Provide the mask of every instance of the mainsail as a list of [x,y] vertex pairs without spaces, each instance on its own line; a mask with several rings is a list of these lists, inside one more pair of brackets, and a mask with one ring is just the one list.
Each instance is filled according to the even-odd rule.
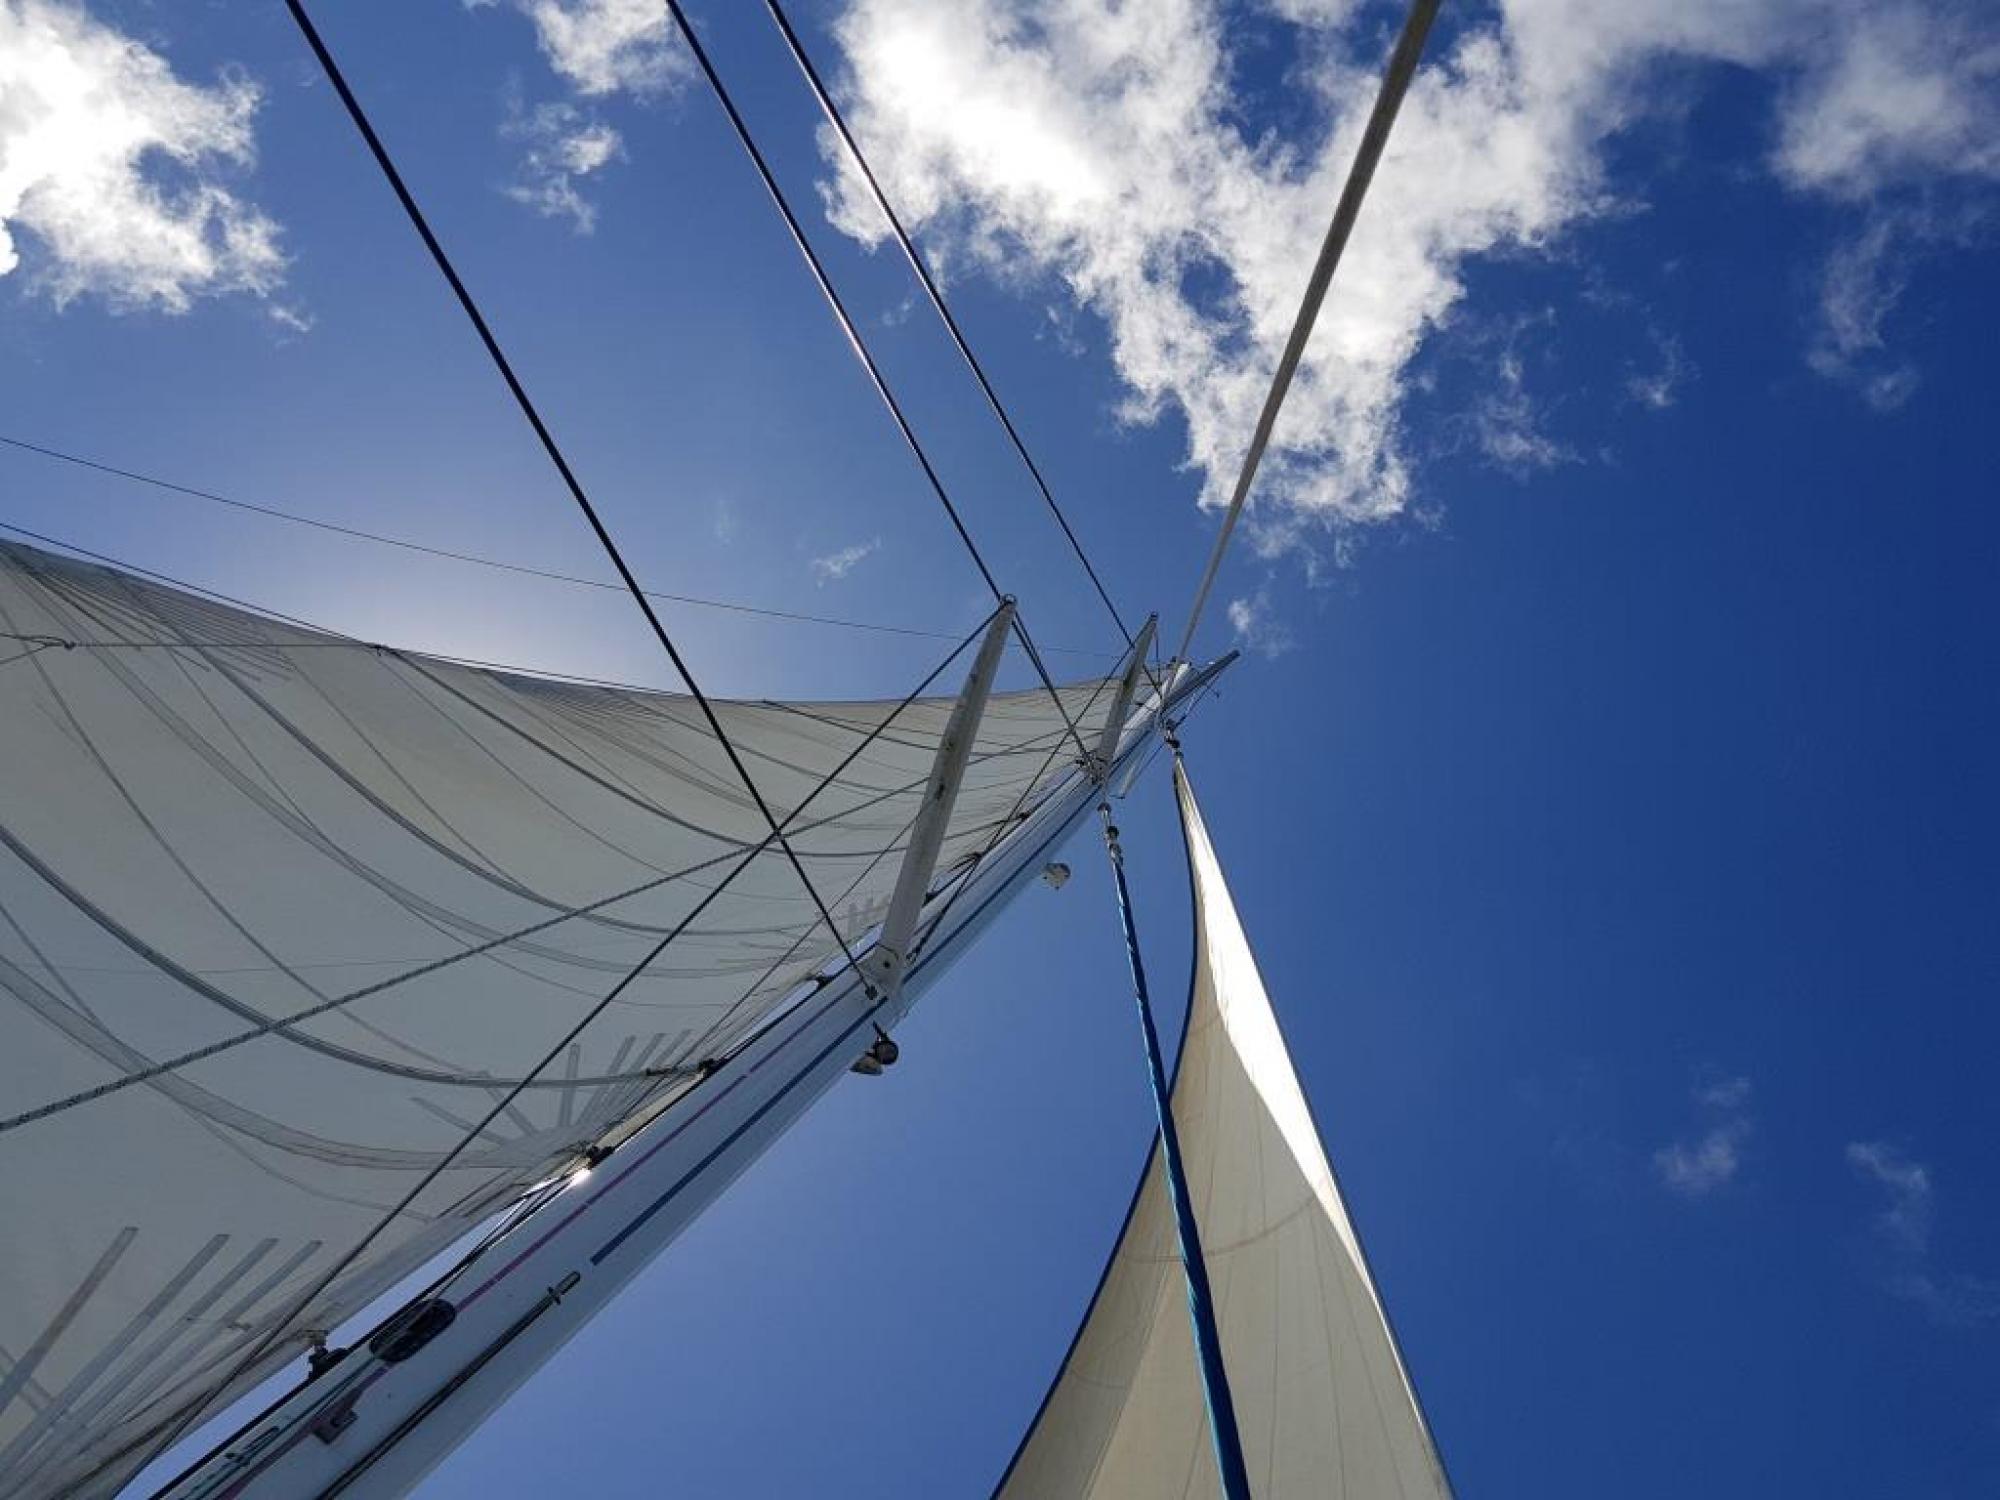
[[[1449,1500],[1448,1484],[1183,769],[1176,763],[1176,785],[1195,900],[1196,952],[1187,1026],[1171,1102],[1216,1303],[1217,1324],[1251,1488],[1261,1500]],[[1213,1497],[1219,1490],[1170,1206],[1155,1148],[1092,1304],[1050,1392],[996,1494],[1003,1500],[1080,1500],[1084,1497]]]
[[[0,551],[0,1103],[0,1492],[30,1496],[108,1494],[162,1437],[245,1389],[496,1211],[661,1111],[841,955],[829,931],[769,831],[707,725],[686,698],[488,670],[345,640],[19,545]],[[851,945],[881,919],[952,699],[906,703],[716,702],[721,721]],[[994,696],[987,706],[937,868],[961,872],[1074,770],[1067,720],[1087,721],[1104,683]],[[398,1216],[383,1218],[632,967],[747,859],[683,935]],[[368,1247],[306,1306],[299,1299],[366,1238]],[[212,1045],[210,1056],[155,1074],[159,1063]]]

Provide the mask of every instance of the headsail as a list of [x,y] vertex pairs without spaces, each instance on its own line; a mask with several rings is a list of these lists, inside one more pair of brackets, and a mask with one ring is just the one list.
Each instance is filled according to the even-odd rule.
[[[285,1361],[492,1211],[672,1100],[839,952],[782,854],[755,855],[723,896],[307,1309],[283,1315],[578,1020],[766,835],[767,825],[687,699],[471,668],[331,637],[22,546],[0,546],[0,625],[19,652],[0,666],[0,1111],[6,1122],[103,1091],[0,1131],[0,1492],[27,1496],[108,1494],[161,1435]],[[725,728],[780,820],[811,799],[787,835],[852,943],[880,919],[952,699],[910,703],[716,703]],[[1047,692],[990,700],[938,867],[962,866],[1072,769],[1066,728]],[[122,1080],[174,1055],[244,1036],[247,1041],[129,1087]],[[1061,692],[1071,718],[1109,689],[1089,682]],[[231,1383],[239,1362],[282,1323],[267,1355]],[[866,748],[822,790],[827,774],[875,730]],[[311,1008],[321,1013],[282,1032],[268,1024]]]
[[[1448,1484],[1317,1133],[1184,771],[1177,765],[1176,784],[1196,905],[1196,950],[1189,1018],[1174,1089],[1173,1110],[1217,1306],[1217,1321],[1251,1487],[1260,1500],[1449,1500]],[[997,1492],[1003,1500],[1214,1496],[1218,1489],[1170,1209],[1155,1149],[1093,1303],[1047,1399]]]

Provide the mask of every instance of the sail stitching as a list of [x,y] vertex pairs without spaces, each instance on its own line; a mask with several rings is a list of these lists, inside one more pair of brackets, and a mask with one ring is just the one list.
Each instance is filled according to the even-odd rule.
[[[468,1131],[410,1189],[325,1271],[231,1370],[214,1390],[227,1390],[258,1363],[296,1317],[306,1312],[387,1228],[403,1215],[475,1138]],[[667,933],[604,997],[555,1042],[543,1057],[479,1122],[482,1127],[498,1116],[527,1085],[560,1057],[625,989],[640,977],[688,924],[700,915],[782,830],[775,824],[771,836],[741,857],[721,882],[697,903],[676,929]],[[991,616],[920,683],[878,727],[885,727],[910,706],[990,622]],[[150,1448],[144,1461],[149,1462],[170,1447],[206,1407],[207,1402],[196,1399]],[[794,819],[873,739],[865,736],[786,820]]]
[[[135,1071],[108,1082],[1,1120],[0,1134],[214,1056],[263,1036],[288,1030],[314,1018],[468,959],[507,946],[578,916],[658,888],[671,881],[725,863],[733,854],[725,853],[637,885],[405,971],[282,1018],[272,1019],[248,1030]],[[904,704],[912,703],[985,627],[986,621],[929,675]],[[799,831],[808,831],[849,813],[845,812],[802,824]],[[873,800],[879,801],[923,786],[922,779]],[[793,818],[806,809],[817,794],[817,790],[793,809]],[[872,733],[849,752],[849,760],[871,741]],[[848,763],[844,761],[826,778],[830,785]],[[897,717],[892,712],[873,733],[880,732]],[[581,1080],[587,1083],[622,1081],[615,1077]],[[0,841],[13,842],[5,828],[0,826]],[[704,904],[723,888],[719,886],[711,888]],[[564,1087],[553,1081],[539,1086]],[[26,858],[24,850],[17,848],[16,854]],[[1007,822],[995,826],[1003,830]]]

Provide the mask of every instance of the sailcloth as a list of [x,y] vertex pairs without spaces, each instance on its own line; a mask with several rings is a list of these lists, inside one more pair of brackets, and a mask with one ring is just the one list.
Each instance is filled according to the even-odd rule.
[[[19,545],[0,551],[0,1012],[0,1495],[108,1494],[184,1418],[215,1409],[496,1210],[670,1103],[840,954],[783,853],[756,849],[768,827],[693,702],[675,695],[563,683],[361,645]],[[880,921],[952,702],[949,696],[910,704],[717,702],[720,719],[851,944]],[[1063,716],[1086,721],[1103,683],[993,697],[984,715],[938,868],[952,873],[1074,771]],[[300,1301],[495,1104],[747,855],[725,892],[307,1306]],[[120,1086],[169,1058],[248,1035],[186,1066]],[[830,784],[821,782],[893,713],[893,720]],[[268,1025],[311,1009],[316,1016],[281,1032]]]
[[[1448,1485],[1183,769],[1176,765],[1176,785],[1196,906],[1196,950],[1189,1015],[1171,1103],[1214,1295],[1221,1346],[1252,1492],[1264,1500],[1449,1500]],[[1216,1496],[1220,1489],[1198,1372],[1174,1221],[1155,1146],[1114,1254],[1052,1389],[996,1494],[1003,1500],[1159,1500]]]

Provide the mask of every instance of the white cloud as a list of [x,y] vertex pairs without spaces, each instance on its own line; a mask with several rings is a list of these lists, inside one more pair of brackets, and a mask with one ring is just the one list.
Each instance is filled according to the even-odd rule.
[[1719,1127],[1709,1131],[1692,1144],[1676,1142],[1655,1153],[1655,1164],[1667,1186],[1688,1198],[1705,1196],[1734,1178],[1740,1166],[1739,1133],[1736,1129]]
[[1844,1154],[1851,1168],[1883,1192],[1886,1202],[1873,1224],[1890,1263],[1886,1284],[1891,1293],[1920,1307],[1931,1319],[1948,1326],[1968,1327],[2000,1318],[2000,1284],[1965,1274],[1942,1274],[1933,1269],[1931,1249],[1934,1191],[1929,1169],[1892,1144],[1881,1142],[1848,1143]]
[[1753,1129],[1747,1110],[1752,1086],[1745,1076],[1710,1077],[1693,1088],[1692,1098],[1704,1127],[1693,1139],[1672,1142],[1654,1153],[1653,1163],[1665,1186],[1686,1198],[1703,1198],[1736,1178],[1742,1164],[1743,1150]]
[[316,325],[316,320],[310,312],[295,304],[273,301],[266,303],[266,311],[272,322],[283,331],[279,337],[279,343],[288,343],[292,337],[299,337],[310,333]]
[[640,94],[659,93],[683,76],[687,67],[665,5],[658,0],[514,0],[515,7],[533,23],[540,49],[556,72],[584,95],[600,96],[622,91]]
[[1655,328],[1651,333],[1658,358],[1657,367],[1649,371],[1631,373],[1626,380],[1626,393],[1634,402],[1656,411],[1663,411],[1675,405],[1681,388],[1693,375],[1693,367],[1678,339]]
[[[520,102],[518,85],[510,89],[502,136],[523,142],[523,155],[506,195],[547,217],[568,217],[579,234],[592,233],[596,224],[597,205],[585,196],[583,182],[625,154],[622,134],[598,113],[593,103],[619,93],[645,99],[674,87],[691,70],[665,6],[657,0],[505,0],[509,7],[532,22],[540,50],[554,72],[592,108],[569,101],[546,102],[527,112]],[[463,0],[469,9],[487,9],[503,0]]]
[[859,563],[880,549],[881,541],[877,537],[867,542],[853,544],[826,555],[811,559],[810,567],[819,585],[844,578]]
[[1824,59],[1796,85],[1784,114],[1776,164],[1791,184],[1863,199],[1914,174],[2000,178],[2000,40],[1992,25],[1992,16],[1943,4],[1905,4],[1847,7],[1848,17]]
[[524,112],[516,102],[501,130],[504,137],[524,143],[516,181],[506,187],[507,195],[547,217],[569,217],[577,233],[588,234],[595,228],[596,206],[583,197],[579,183],[623,155],[622,138],[610,125],[565,102],[549,102]]
[[1809,365],[1825,377],[1851,385],[1878,411],[1894,410],[1913,394],[1919,379],[1915,366],[1891,354],[1883,329],[1907,287],[1909,262],[1923,233],[1914,217],[1881,211],[1870,215],[1861,231],[1835,248],[1824,264],[1818,287],[1818,324],[1808,355]]
[[1296,643],[1291,631],[1277,618],[1268,588],[1260,588],[1254,595],[1232,599],[1227,608],[1227,616],[1236,639],[1240,645],[1270,658],[1281,656],[1293,648]]
[[1694,1094],[1695,1103],[1705,1109],[1725,1111],[1740,1110],[1747,1105],[1751,1092],[1751,1084],[1748,1078],[1740,1075],[1712,1079],[1695,1087]]
[[[1290,86],[1312,91],[1318,127],[1290,142],[1251,132],[1234,106],[1231,36],[1215,0],[1028,0],[851,0],[835,27],[850,66],[850,119],[900,211],[948,268],[975,266],[1002,279],[1055,278],[1104,321],[1134,421],[1178,414],[1207,504],[1224,499],[1374,93],[1383,45],[1379,14],[1328,0],[1265,0],[1304,30]],[[1686,58],[1764,69],[1781,83],[1770,168],[1787,187],[1846,199],[1931,173],[1981,180],[1995,175],[1995,27],[1954,11],[1955,56],[1910,43],[1928,12],[1912,0],[1501,0],[1497,14],[1445,32],[1412,90],[1288,403],[1261,480],[1263,544],[1280,545],[1305,522],[1353,525],[1401,515],[1412,502],[1412,463],[1400,419],[1413,355],[1454,313],[1468,259],[1501,249],[1536,252],[1620,202],[1605,179],[1604,146],[1670,90],[1648,86],[1659,63]],[[1547,465],[1561,453],[1520,417],[1491,411],[1489,447],[1515,466]],[[844,165],[826,187],[834,221],[864,242],[880,243],[887,229]],[[1658,380],[1636,393],[1654,405],[1671,397]]]
[[0,0],[0,276],[24,267],[30,283],[61,305],[94,294],[115,310],[156,309],[181,314],[199,297],[239,291],[269,298],[282,282],[286,264],[276,223],[226,184],[254,161],[252,122],[261,92],[247,77],[226,75],[209,88],[181,82],[161,55],[60,0]]
[[1932,1188],[1927,1167],[1910,1159],[1893,1145],[1879,1142],[1858,1142],[1847,1145],[1845,1155],[1850,1165],[1860,1175],[1883,1189],[1889,1202],[1877,1219],[1877,1228],[1901,1251],[1919,1255],[1928,1253],[1932,1213]]
[[1526,389],[1520,356],[1510,351],[1503,354],[1494,371],[1496,378],[1476,400],[1470,416],[1480,451],[1495,465],[1518,478],[1573,460],[1573,453],[1542,431],[1542,413]]

